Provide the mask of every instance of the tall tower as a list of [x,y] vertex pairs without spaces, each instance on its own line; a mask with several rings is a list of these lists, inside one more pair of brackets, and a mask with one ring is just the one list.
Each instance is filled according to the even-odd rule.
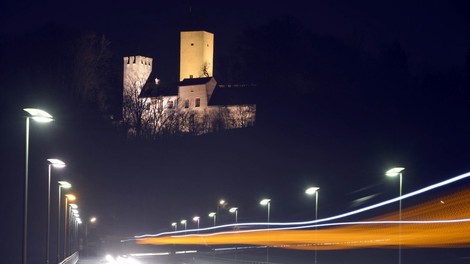
[[134,94],[139,95],[141,90],[143,86],[146,82],[149,76],[152,71],[152,58],[141,56],[129,56],[122,59],[124,60],[123,67],[123,91],[124,95],[129,95]]
[[213,75],[213,66],[214,44],[214,36],[212,33],[204,31],[185,31],[180,33],[180,81],[187,78],[212,77]]

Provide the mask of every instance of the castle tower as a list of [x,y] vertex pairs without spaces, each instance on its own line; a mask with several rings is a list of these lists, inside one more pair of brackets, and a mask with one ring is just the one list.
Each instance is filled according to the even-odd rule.
[[123,58],[124,62],[123,67],[123,91],[124,95],[139,95],[141,90],[143,86],[146,82],[149,76],[152,71],[152,58],[141,56],[129,56]]
[[180,33],[180,81],[187,78],[212,77],[213,75],[213,66],[214,44],[214,34],[204,31],[187,31]]

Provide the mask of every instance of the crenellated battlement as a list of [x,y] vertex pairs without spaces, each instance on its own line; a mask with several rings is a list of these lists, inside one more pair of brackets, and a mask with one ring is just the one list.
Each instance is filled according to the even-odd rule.
[[142,56],[136,55],[138,56],[129,56],[123,57],[124,65],[139,65],[152,66],[152,63],[153,59],[149,57]]

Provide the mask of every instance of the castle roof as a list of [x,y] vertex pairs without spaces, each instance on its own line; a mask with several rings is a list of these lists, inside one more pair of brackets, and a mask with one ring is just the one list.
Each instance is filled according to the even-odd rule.
[[212,95],[208,104],[213,106],[222,105],[243,105],[256,104],[256,85],[217,85],[217,86]]
[[156,80],[156,74],[152,73],[147,80],[145,84],[142,88],[141,92],[139,96],[141,98],[153,97],[166,96],[177,96],[178,94],[178,89],[175,83],[167,83],[159,82],[157,85]]
[[204,77],[200,78],[189,78],[185,79],[179,83],[179,86],[185,86],[198,85],[205,84],[210,81],[213,77]]

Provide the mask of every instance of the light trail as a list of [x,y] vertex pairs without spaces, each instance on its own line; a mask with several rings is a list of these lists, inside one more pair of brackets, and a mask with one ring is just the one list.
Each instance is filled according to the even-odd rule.
[[[470,172],[465,173],[438,183],[434,184],[404,195],[391,199],[369,206],[331,217],[308,221],[294,222],[281,223],[277,222],[270,222],[269,225],[271,227],[278,226],[309,226],[319,223],[326,222],[354,215],[361,213],[387,205],[405,199],[424,193],[429,191],[464,179],[470,177]],[[177,231],[162,232],[157,234],[152,234],[138,235],[133,237],[136,239],[140,239],[150,237],[156,237],[170,235],[187,234],[193,232],[198,232],[213,231],[218,229],[231,228],[245,226],[266,226],[269,224],[265,222],[254,222],[252,223],[239,223],[222,225],[211,227],[196,229],[179,230]],[[133,239],[129,239],[128,241]],[[306,227],[299,227],[304,228]]]
[[[303,250],[333,250],[359,248],[384,247],[393,247],[399,244],[403,247],[470,247],[470,196],[470,190],[466,190],[435,199],[420,205],[414,206],[402,211],[402,221],[396,221],[396,212],[365,221],[328,223],[266,229],[221,232],[209,234],[199,234],[164,236],[143,238],[137,240],[137,244],[182,244],[205,245],[260,245],[283,248]],[[423,193],[431,187],[427,187],[415,192]],[[301,229],[320,227],[320,230],[301,230]],[[399,224],[401,224],[401,232],[399,232]]]

